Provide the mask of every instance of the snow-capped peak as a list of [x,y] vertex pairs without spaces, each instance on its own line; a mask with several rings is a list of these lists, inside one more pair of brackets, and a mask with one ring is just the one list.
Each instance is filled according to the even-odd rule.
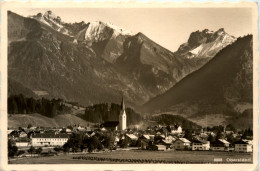
[[119,27],[115,25],[110,22],[104,24],[108,25],[107,26],[113,29],[117,32],[123,35],[135,35],[129,30],[127,30]]
[[98,41],[102,41],[110,38],[111,37],[116,37],[120,35],[127,36],[133,35],[134,34],[130,31],[126,30],[114,25],[111,23],[106,23],[99,21],[93,21],[95,22],[90,22],[89,21],[88,26],[85,30],[85,34],[84,36],[85,40],[89,41],[93,41],[97,42]]
[[[210,31],[207,29],[206,29],[201,32],[197,31],[197,32],[192,33],[192,39],[191,43],[195,44],[197,46],[193,46],[189,51],[189,56],[188,54],[187,58],[202,57],[211,57],[215,56],[215,54],[228,45],[236,41],[236,37],[232,36],[225,32],[226,31],[222,28],[214,32],[215,31]],[[189,43],[185,46],[187,47],[189,44]]]
[[36,19],[41,22],[47,25],[60,32],[64,34],[69,35],[68,32],[68,31],[62,24],[61,19],[60,17],[55,15],[52,11],[46,11],[43,16],[42,13],[38,13],[37,15],[30,17]]

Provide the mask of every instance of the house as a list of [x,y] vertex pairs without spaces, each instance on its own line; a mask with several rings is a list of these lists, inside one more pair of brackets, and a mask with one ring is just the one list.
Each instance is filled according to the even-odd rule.
[[168,149],[169,149],[173,147],[172,145],[172,141],[170,140],[162,140],[161,144],[167,147],[165,148]]
[[8,129],[7,132],[8,135],[15,130],[13,129]]
[[162,145],[149,145],[149,147],[148,145],[146,149],[149,150],[162,151],[166,151],[166,146]]
[[138,137],[133,134],[126,134],[125,138],[129,140],[130,141],[137,141],[138,139]]
[[156,145],[154,146],[158,149],[155,150],[160,151],[166,151],[166,146],[164,145]]
[[26,137],[20,137],[22,138],[18,138],[20,139],[15,142],[15,143],[17,147],[26,147],[30,145],[30,140]]
[[165,140],[173,142],[177,139],[170,135],[166,137]]
[[25,137],[27,137],[27,133],[23,131],[22,130],[19,134],[19,136],[20,138]]
[[82,132],[86,131],[85,127],[83,127],[79,125],[78,124],[77,131],[82,131]]
[[148,140],[149,141],[151,139],[149,135],[145,134],[141,136],[140,139]]
[[133,134],[127,134],[126,133],[125,138],[129,143],[130,146],[135,146],[138,139],[138,137]]
[[118,124],[119,126],[119,121],[108,121],[104,122],[102,125],[101,123],[101,128],[105,128],[107,130],[113,131],[117,130]]
[[212,150],[215,151],[229,151],[229,149],[230,143],[224,139],[220,139],[216,140],[213,144],[212,142]]
[[171,133],[174,134],[178,134],[182,133],[182,127],[178,125],[174,125],[171,130]]
[[120,140],[118,136],[115,137],[114,145],[118,145],[117,144]]
[[36,130],[38,128],[36,126],[32,126],[31,128],[30,126],[30,130]]
[[69,135],[67,134],[49,134],[46,133],[42,134],[38,134],[32,135],[32,146],[62,146],[68,141],[69,137]]
[[238,152],[253,152],[253,144],[251,140],[248,140],[242,139],[236,142],[235,143],[235,151]]
[[156,135],[154,138],[155,145],[156,144],[160,144],[158,143],[162,142],[163,139],[164,141],[165,137],[164,135]]
[[[59,132],[61,133],[72,134],[73,130],[72,132],[72,129],[66,128],[61,128],[63,129]],[[44,132],[46,132],[45,130]],[[42,132],[41,131],[41,133],[42,133]]]
[[141,149],[143,150],[147,149],[148,145],[149,147],[149,141],[151,145],[154,140],[154,135],[149,135],[145,134],[143,135],[138,139],[141,141]]
[[234,132],[232,131],[225,131],[225,132],[227,135],[232,134],[234,134]]
[[8,137],[10,137],[14,139],[16,138],[20,138],[19,137],[20,132],[16,130],[12,131],[9,135],[8,133]]
[[174,143],[174,148],[177,150],[185,150],[190,148],[190,146],[191,142],[185,138],[181,138],[177,139]]
[[149,145],[149,141],[143,140],[141,140],[141,148],[142,150],[146,150],[147,149]]
[[210,148],[210,142],[208,141],[198,139],[194,139],[196,140],[193,140],[192,145],[192,150],[204,150],[202,151],[206,150],[209,150]]

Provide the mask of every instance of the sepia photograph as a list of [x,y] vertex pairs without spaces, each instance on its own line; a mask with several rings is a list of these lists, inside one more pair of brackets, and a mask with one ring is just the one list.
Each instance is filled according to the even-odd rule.
[[6,146],[5,157],[8,166],[24,166],[42,164],[46,166],[66,164],[74,165],[127,164],[137,165],[148,164],[158,164],[170,166],[194,164],[219,164],[224,166],[228,164],[239,167],[239,164],[257,164],[258,140],[258,69],[257,12],[256,3],[236,3],[225,6],[211,4],[207,6],[200,4],[185,6],[157,6],[147,7],[143,5],[127,7],[127,3],[123,6],[68,6],[61,7],[57,5],[39,6],[41,5],[7,6],[2,12],[2,22],[7,25],[1,29],[6,38],[2,39],[1,50],[2,59],[1,64],[3,79],[0,86],[6,94],[1,94],[1,125],[2,137]]

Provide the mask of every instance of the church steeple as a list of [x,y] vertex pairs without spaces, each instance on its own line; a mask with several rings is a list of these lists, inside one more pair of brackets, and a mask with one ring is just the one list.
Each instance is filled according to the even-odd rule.
[[119,130],[125,130],[127,127],[127,121],[126,123],[127,116],[125,111],[125,107],[124,98],[122,97],[121,105],[121,109],[119,117]]
[[122,111],[125,110],[124,97],[122,95],[121,108]]

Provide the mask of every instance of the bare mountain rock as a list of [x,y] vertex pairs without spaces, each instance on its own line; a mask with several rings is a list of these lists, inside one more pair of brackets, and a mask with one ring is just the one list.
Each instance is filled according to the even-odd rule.
[[[27,18],[8,11],[8,77],[13,80],[10,84],[15,83],[12,90],[17,86],[25,87],[33,92],[38,91],[44,91],[51,97],[59,97],[65,100],[78,102],[84,105],[88,105],[103,102],[118,102],[123,93],[128,104],[133,107],[140,105],[157,96],[165,92],[189,74],[198,69],[210,60],[213,56],[206,56],[200,54],[214,54],[229,43],[221,44],[227,36],[231,43],[233,36],[228,36],[220,30],[215,33],[206,33],[206,31],[196,33],[192,33],[188,42],[180,47],[178,51],[174,53],[164,48],[141,33],[134,34],[130,31],[121,28],[110,23],[105,23],[100,21],[87,23],[84,22],[71,24],[63,22],[61,18],[57,16],[50,11]],[[196,57],[190,58],[185,54],[194,52],[198,52]],[[203,45],[202,51],[194,50]]]

